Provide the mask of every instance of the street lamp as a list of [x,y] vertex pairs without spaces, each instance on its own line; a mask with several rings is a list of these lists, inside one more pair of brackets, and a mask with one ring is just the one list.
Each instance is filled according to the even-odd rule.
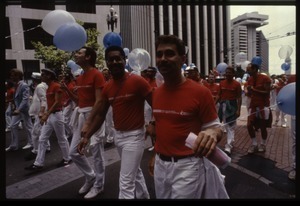
[[110,10],[109,8],[110,14],[107,14],[107,20],[106,18],[107,22],[108,30],[110,30],[110,26],[113,33],[114,29],[114,25],[117,29],[117,23],[118,17],[117,12],[115,12],[113,7],[111,6]]

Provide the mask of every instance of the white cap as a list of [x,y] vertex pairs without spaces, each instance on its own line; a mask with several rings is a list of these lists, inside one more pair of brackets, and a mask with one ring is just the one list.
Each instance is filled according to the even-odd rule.
[[41,73],[36,72],[32,72],[32,73],[31,77],[35,79],[41,79]]

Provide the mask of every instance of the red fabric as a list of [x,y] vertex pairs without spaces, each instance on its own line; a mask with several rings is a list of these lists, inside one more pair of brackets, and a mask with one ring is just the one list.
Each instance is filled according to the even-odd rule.
[[103,74],[98,70],[95,68],[93,69],[88,71],[77,77],[76,81],[76,85],[73,89],[77,91],[79,102],[78,100],[78,104],[79,108],[89,107],[93,107],[95,103],[96,99],[95,93],[95,89],[104,87],[105,81]]
[[[71,100],[67,92],[65,91],[64,90],[63,97],[63,105],[64,107],[68,106]],[[73,80],[71,81],[67,84],[67,86],[68,90],[73,92],[74,88],[76,85],[75,81]]]
[[[261,108],[270,106],[270,94],[264,94],[251,90],[251,100],[250,107],[252,108],[259,107]],[[258,90],[265,90],[264,87],[265,84],[270,84],[271,86],[271,78],[265,75],[261,74],[257,74],[257,77],[255,81],[252,75],[248,80],[248,85]]]
[[206,86],[211,92],[214,98],[215,97],[219,94],[220,89],[220,85],[216,83],[211,84],[209,83],[203,85]]
[[103,97],[108,99],[113,109],[113,117],[114,125],[116,130],[126,131],[138,129],[142,128],[144,125],[144,104],[145,98],[152,90],[152,89],[148,82],[143,78],[137,75],[126,73],[122,81],[116,81],[112,79],[106,84],[103,90]]
[[218,117],[216,111],[216,109],[213,98],[209,89],[202,85],[189,79],[185,79],[187,80],[176,88],[169,90],[163,85],[154,90],[152,103],[153,113],[156,123],[156,137],[155,148],[156,152],[169,156],[183,156],[193,154],[193,151],[189,148],[185,146],[185,140],[190,132],[199,133],[203,124],[213,121]]
[[[53,105],[55,101],[55,94],[57,93],[61,93],[64,91],[61,88],[60,84],[54,81],[52,81],[48,87],[47,91],[46,92],[47,106],[49,110]],[[60,106],[59,104],[55,109],[56,110],[61,110],[62,108],[62,102],[60,102]]]
[[240,83],[234,80],[230,81],[227,80],[227,79],[220,81],[220,88],[221,92],[220,97],[221,102],[223,100],[234,100],[241,96],[241,87]]

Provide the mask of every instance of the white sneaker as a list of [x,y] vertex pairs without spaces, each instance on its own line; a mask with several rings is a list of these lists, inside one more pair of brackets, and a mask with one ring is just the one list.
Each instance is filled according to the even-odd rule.
[[85,183],[80,189],[78,193],[81,195],[86,193],[90,190],[93,185],[95,181],[95,177],[92,181],[86,182]]
[[154,147],[153,145],[152,147],[148,148],[148,151],[153,151]]
[[6,128],[5,131],[6,132],[10,132],[12,130],[10,128]]
[[24,149],[28,149],[32,148],[32,145],[28,143],[29,144],[27,144],[23,147],[22,148],[22,149],[26,150]]
[[290,180],[295,180],[296,178],[296,172],[297,171],[293,170],[289,172],[288,177]]
[[84,199],[90,199],[94,198],[98,195],[102,193],[104,191],[103,187],[99,188],[95,187],[92,187],[88,193],[84,196]]
[[280,125],[284,128],[286,128],[288,126],[285,124]]

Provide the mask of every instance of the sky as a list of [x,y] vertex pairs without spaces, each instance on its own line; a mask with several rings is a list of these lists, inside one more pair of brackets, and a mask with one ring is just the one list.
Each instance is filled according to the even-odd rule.
[[230,6],[230,18],[232,19],[238,16],[246,13],[257,12],[260,14],[267,15],[270,17],[266,22],[269,24],[256,29],[261,30],[266,38],[269,40],[269,74],[281,74],[285,72],[281,69],[281,65],[286,61],[279,57],[278,53],[280,49],[284,50],[288,46],[292,47],[293,51],[290,57],[291,59],[291,67],[290,71],[292,75],[296,73],[296,60],[295,56],[296,52],[296,35],[286,36],[287,32],[296,32],[296,6],[262,6]]

